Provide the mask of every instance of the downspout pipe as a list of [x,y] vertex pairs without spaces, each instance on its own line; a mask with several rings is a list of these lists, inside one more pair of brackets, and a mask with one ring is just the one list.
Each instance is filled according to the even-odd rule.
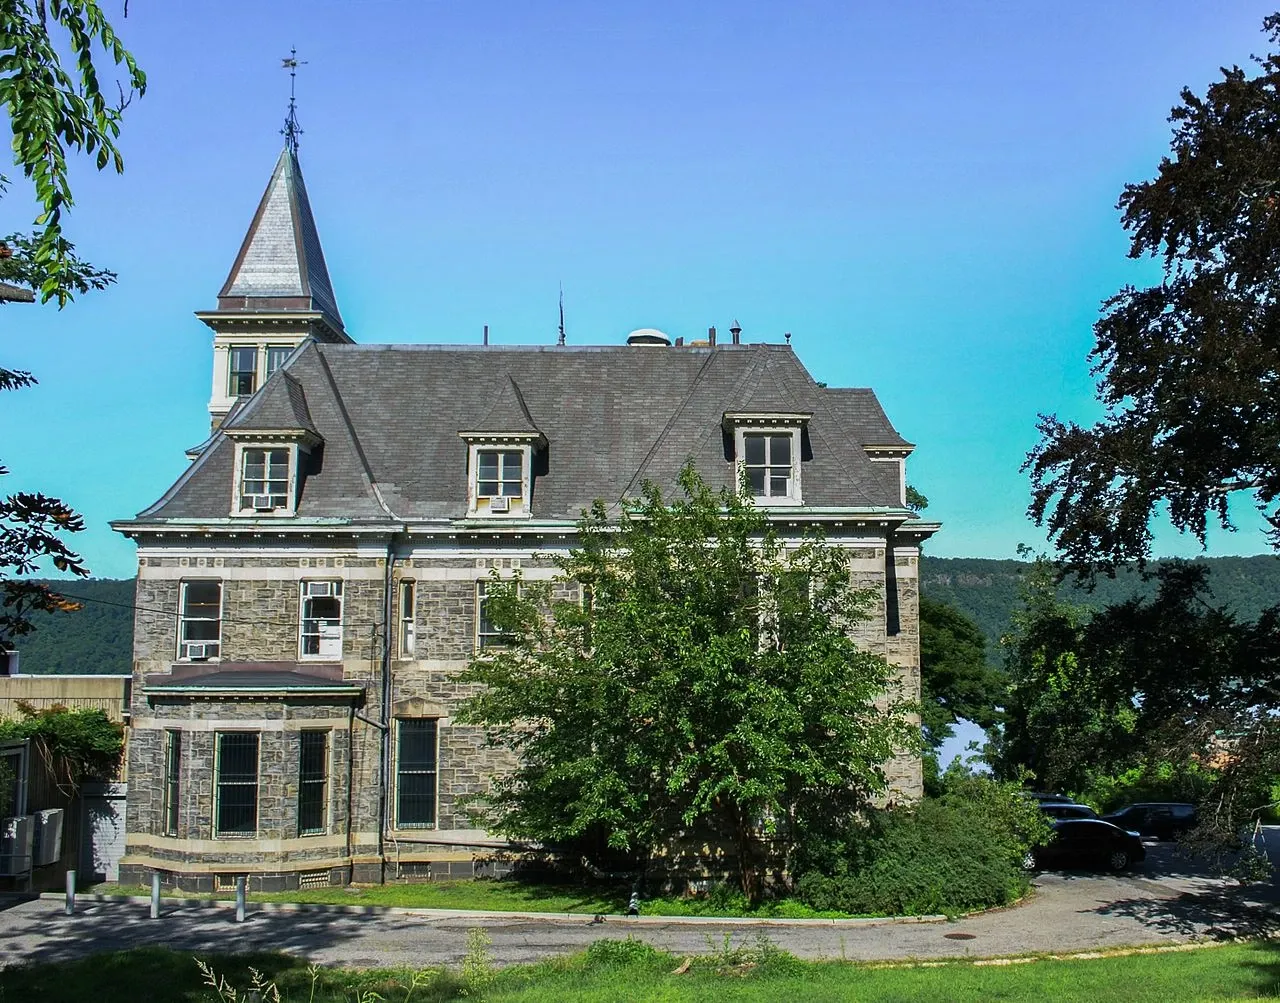
[[382,683],[380,725],[376,725],[382,732],[380,772],[378,852],[381,859],[385,861],[385,835],[388,829],[388,819],[390,792],[391,736],[390,731],[392,689],[391,668],[392,655],[391,626],[394,609],[393,579],[396,536],[392,535],[387,542],[384,581],[384,598],[381,664]]

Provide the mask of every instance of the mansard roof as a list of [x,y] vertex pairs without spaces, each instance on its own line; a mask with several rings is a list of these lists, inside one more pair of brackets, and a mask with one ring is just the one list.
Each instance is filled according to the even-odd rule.
[[[732,433],[724,428],[725,413],[761,409],[809,415],[802,441],[804,508],[891,511],[905,515],[896,468],[870,460],[866,446],[908,443],[894,431],[870,390],[829,390],[815,383],[789,346],[771,345],[700,347],[529,347],[331,344],[312,342],[293,354],[277,374],[234,420],[250,420],[257,406],[284,407],[285,390],[297,384],[317,435],[323,437],[322,456],[302,484],[295,518],[343,523],[461,521],[467,517],[467,448],[459,430],[522,431],[508,426],[525,421],[544,436],[548,447],[534,473],[532,507],[535,520],[575,520],[596,498],[612,505],[637,494],[646,479],[673,490],[680,468],[690,458],[712,486],[731,485],[735,478]],[[220,433],[166,495],[137,518],[146,522],[226,519],[232,472],[234,444]]]
[[287,148],[282,151],[234,263],[218,297],[218,312],[306,311],[320,313],[338,335],[344,332],[299,163],[295,154]]

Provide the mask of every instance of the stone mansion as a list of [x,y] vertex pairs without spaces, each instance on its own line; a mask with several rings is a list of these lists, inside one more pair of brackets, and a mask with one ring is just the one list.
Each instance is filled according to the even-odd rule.
[[[905,461],[913,447],[896,432],[870,389],[831,389],[813,379],[788,344],[741,344],[740,333],[687,342],[648,329],[600,346],[519,347],[354,343],[340,316],[295,150],[283,150],[213,310],[196,314],[213,333],[212,431],[163,498],[113,527],[137,543],[138,565],[126,849],[119,880],[140,883],[158,869],[168,885],[203,890],[224,887],[241,873],[261,890],[479,873],[502,841],[474,827],[460,804],[508,761],[478,730],[452,721],[463,692],[453,675],[497,637],[484,618],[485,581],[493,572],[552,579],[552,557],[573,546],[577,517],[597,498],[616,505],[648,479],[668,487],[689,457],[712,486],[735,484],[743,469],[756,502],[790,535],[817,525],[848,551],[852,580],[882,597],[874,616],[859,627],[860,640],[899,668],[906,694],[919,696],[918,547],[939,525],[918,520],[905,504]],[[907,796],[920,792],[920,761],[904,754],[889,766],[894,786]]]

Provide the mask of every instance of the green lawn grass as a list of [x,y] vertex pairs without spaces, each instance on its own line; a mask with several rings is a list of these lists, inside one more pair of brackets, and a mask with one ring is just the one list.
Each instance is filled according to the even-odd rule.
[[[529,881],[510,878],[445,881],[404,884],[335,887],[272,893],[250,893],[249,901],[315,904],[389,906],[397,907],[595,914],[625,913],[629,899],[628,886],[585,886]],[[642,915],[780,918],[843,918],[849,914],[815,911],[793,899],[765,902],[753,910],[746,908],[745,901],[667,898],[642,900]],[[140,886],[100,884],[90,890],[105,894],[149,896],[151,889]],[[235,893],[200,894],[190,893],[187,897],[213,897],[230,900]]]
[[[576,956],[497,971],[483,970],[469,982],[458,972],[435,972],[407,998],[416,1003],[465,998],[526,1003],[635,1000],[690,1001],[919,1001],[969,1001],[1122,1000],[1128,1003],[1147,1001],[1215,1001],[1275,998],[1280,991],[1280,946],[1273,942],[1252,942],[1185,952],[1064,961],[1043,960],[1004,967],[979,967],[963,963],[923,968],[880,968],[841,962],[803,962],[767,946],[700,958],[682,974],[673,974],[682,960],[633,941],[601,941]],[[90,956],[76,962],[0,969],[0,1000],[51,1003],[138,1003],[195,1003],[213,999],[192,957],[156,947]],[[306,965],[297,959],[269,954],[206,959],[241,991],[248,983],[248,967],[256,967],[279,986],[283,1003],[350,1003],[370,989],[391,1003],[405,1000],[412,972],[321,969],[314,987]]]

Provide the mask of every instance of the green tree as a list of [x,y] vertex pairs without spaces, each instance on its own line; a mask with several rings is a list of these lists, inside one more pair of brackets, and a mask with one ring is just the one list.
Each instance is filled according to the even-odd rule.
[[[14,233],[0,244],[0,280],[31,288],[41,300],[64,306],[78,293],[104,288],[116,279],[113,273],[83,263],[63,231],[64,216],[73,206],[69,155],[90,155],[97,169],[124,169],[117,143],[123,111],[133,96],[145,92],[146,78],[95,0],[12,0],[0,4],[0,102],[11,124],[14,164],[29,182],[38,211],[31,234]],[[59,571],[85,576],[89,571],[63,537],[84,528],[80,517],[63,502],[38,492],[17,492],[0,500],[0,652],[7,648],[12,638],[31,630],[30,613],[74,608],[47,586],[22,580],[47,560]],[[0,367],[0,392],[28,387],[36,382],[32,374]],[[99,76],[106,65],[122,68],[124,83],[116,80],[118,100],[112,101]],[[12,179],[0,174],[0,191],[8,191]]]
[[994,728],[1001,719],[1000,709],[1005,696],[1004,673],[988,664],[985,637],[977,624],[954,606],[922,596],[920,600],[920,631],[922,694],[922,724],[927,745],[935,750],[950,737],[958,720],[965,719],[986,730]]
[[[1154,179],[1126,186],[1119,202],[1132,256],[1160,258],[1165,272],[1161,283],[1143,288],[1126,286],[1104,304],[1091,357],[1105,416],[1089,428],[1041,415],[1041,440],[1026,462],[1033,481],[1032,518],[1045,525],[1070,569],[1085,575],[1149,556],[1152,514],[1163,509],[1179,530],[1192,533],[1203,543],[1211,521],[1231,530],[1227,500],[1236,495],[1250,497],[1269,524],[1272,546],[1280,544],[1280,401],[1280,303],[1273,286],[1280,267],[1280,54],[1256,57],[1253,72],[1232,66],[1200,96],[1185,88],[1172,112],[1173,142]],[[1272,47],[1280,40],[1280,13],[1263,20]]]
[[708,840],[734,851],[744,894],[757,900],[769,845],[789,850],[797,833],[845,825],[886,787],[884,763],[913,738],[903,706],[891,697],[894,673],[883,659],[859,648],[850,635],[867,598],[851,589],[847,554],[814,538],[785,549],[765,516],[732,490],[714,492],[687,466],[679,480],[683,496],[669,501],[652,483],[613,520],[600,502],[579,523],[579,546],[560,565],[564,580],[583,584],[588,598],[582,604],[530,583],[491,586],[487,614],[511,644],[474,661],[461,680],[482,687],[464,710],[464,719],[490,728],[493,739],[519,753],[519,768],[498,783],[486,807],[487,825],[512,837],[559,843],[596,838],[639,863],[686,840],[695,847]]

